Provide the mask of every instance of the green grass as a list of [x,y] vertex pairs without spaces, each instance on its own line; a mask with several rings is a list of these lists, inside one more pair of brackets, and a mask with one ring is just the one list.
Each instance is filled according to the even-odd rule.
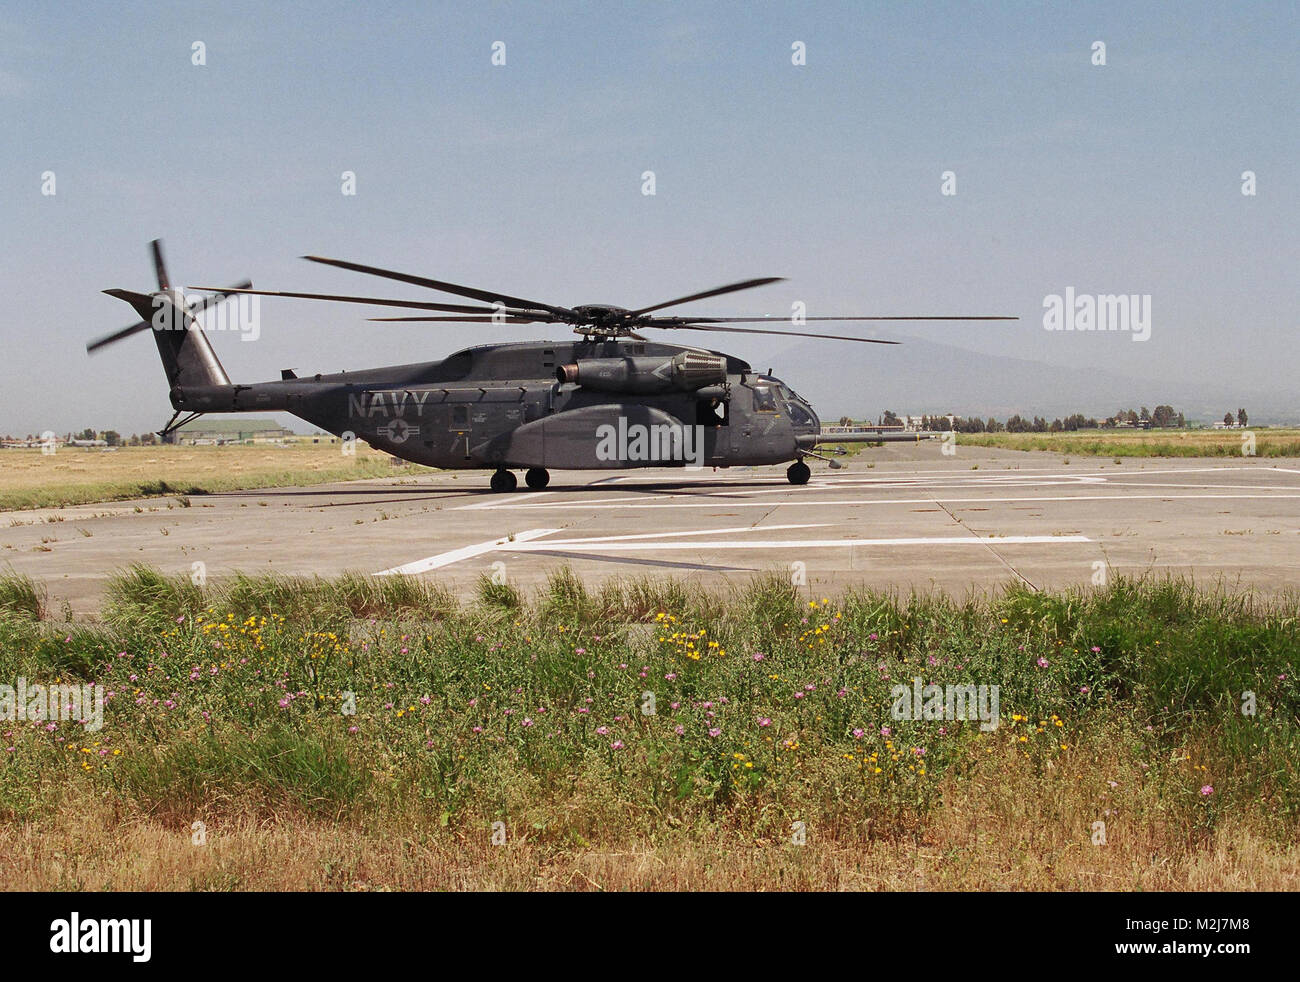
[[204,601],[203,589],[189,576],[179,574],[169,577],[146,565],[137,564],[113,575],[108,581],[102,613],[105,621],[121,634],[158,635],[168,630],[181,618],[194,616],[202,609]]
[[[1098,786],[1122,780],[1132,818],[1202,836],[1229,817],[1282,842],[1300,833],[1300,664],[1300,605],[1196,589],[1183,580],[1119,579],[1103,590],[1043,594],[1011,586],[991,600],[849,592],[835,598],[809,597],[775,575],[719,596],[664,580],[634,580],[592,590],[563,568],[533,599],[507,584],[480,583],[478,601],[464,607],[425,580],[351,575],[334,580],[241,576],[207,589],[136,566],[113,580],[100,626],[60,626],[32,619],[33,584],[21,584],[18,615],[0,618],[0,678],[93,680],[115,693],[98,735],[68,724],[14,727],[12,752],[0,759],[0,816],[31,819],[56,806],[63,789],[79,786],[129,812],[188,823],[194,814],[301,812],[364,824],[410,815],[441,828],[500,818],[556,845],[613,834],[652,835],[668,821],[718,823],[744,836],[781,837],[793,817],[866,836],[918,835],[953,794],[1014,792],[1026,769],[1040,776],[1069,773]],[[1001,726],[990,734],[972,722],[892,718],[893,687],[919,676],[927,682],[1000,685]],[[1019,778],[989,776],[990,760],[1021,769]]]
[[47,596],[44,586],[36,583],[28,576],[17,574],[11,570],[0,573],[0,618],[13,619],[39,620],[44,616]]

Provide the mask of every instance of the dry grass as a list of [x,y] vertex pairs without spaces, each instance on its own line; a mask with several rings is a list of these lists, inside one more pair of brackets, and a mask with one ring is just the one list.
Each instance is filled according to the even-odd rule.
[[109,452],[100,449],[67,447],[47,456],[36,449],[4,449],[0,454],[0,510],[58,506],[162,495],[189,495],[263,487],[300,486],[341,480],[422,472],[428,469],[411,465],[392,467],[389,456],[358,442],[354,456],[343,456],[339,444],[263,445],[122,447]]
[[881,839],[809,826],[806,845],[754,840],[719,826],[665,828],[661,835],[613,837],[607,842],[558,843],[529,827],[511,828],[506,845],[492,846],[486,818],[475,828],[444,829],[397,821],[370,828],[294,816],[208,818],[206,845],[192,845],[189,823],[122,813],[100,798],[70,800],[46,821],[0,826],[0,881],[11,890],[142,891],[209,890],[409,890],[432,891],[503,890],[584,891],[835,890],[1093,890],[1292,891],[1300,888],[1300,845],[1280,845],[1243,826],[1226,826],[1194,842],[1176,828],[1132,824],[1119,816],[1109,821],[1107,845],[1093,846],[1088,828],[1096,810],[1083,790],[1068,780],[1021,783],[1012,794],[987,794],[970,785],[916,835]]

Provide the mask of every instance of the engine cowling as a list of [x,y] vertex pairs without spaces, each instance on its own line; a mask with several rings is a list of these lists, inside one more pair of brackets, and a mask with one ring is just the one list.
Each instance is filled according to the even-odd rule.
[[647,356],[586,359],[557,368],[557,377],[560,382],[576,383],[589,390],[601,392],[643,394],[676,391],[693,391],[726,382],[726,359],[721,356],[697,351],[682,351],[670,358]]

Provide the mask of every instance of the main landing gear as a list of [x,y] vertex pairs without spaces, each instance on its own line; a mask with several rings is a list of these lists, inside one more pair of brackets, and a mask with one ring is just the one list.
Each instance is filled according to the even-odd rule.
[[811,473],[809,468],[802,460],[798,460],[790,465],[787,471],[787,479],[793,485],[804,485],[808,482]]
[[[516,476],[510,470],[499,469],[493,475],[489,484],[493,492],[514,492],[518,485]],[[548,472],[545,468],[536,467],[527,469],[525,476],[525,482],[531,490],[542,490],[548,486],[550,477]]]

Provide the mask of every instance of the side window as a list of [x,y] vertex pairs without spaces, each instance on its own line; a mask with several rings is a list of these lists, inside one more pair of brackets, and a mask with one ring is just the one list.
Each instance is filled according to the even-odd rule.
[[754,409],[759,412],[775,412],[777,408],[776,404],[775,395],[771,387],[763,385],[757,385],[752,388]]
[[469,429],[469,407],[463,404],[455,405],[451,406],[450,428],[454,430],[459,429]]
[[729,424],[729,404],[715,396],[697,400],[696,413],[696,425],[712,427],[725,426]]

